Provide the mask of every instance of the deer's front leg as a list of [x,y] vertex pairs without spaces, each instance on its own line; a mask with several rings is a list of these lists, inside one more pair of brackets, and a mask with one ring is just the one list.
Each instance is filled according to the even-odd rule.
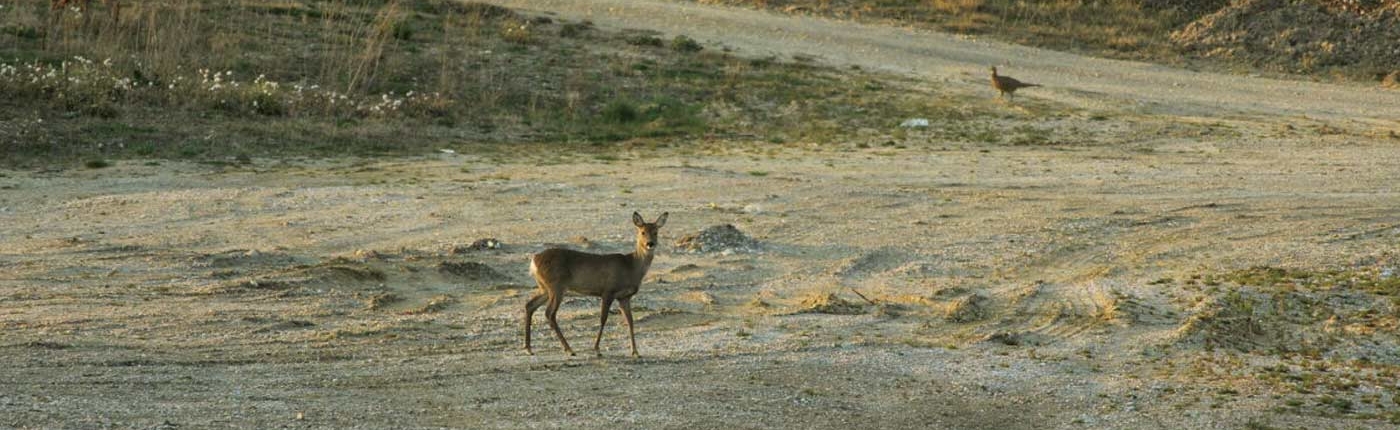
[[637,348],[635,338],[633,318],[630,306],[630,297],[619,299],[619,303],[623,313],[628,328],[632,354],[633,358],[638,358],[639,354]]
[[610,294],[605,294],[602,298],[602,306],[600,318],[600,324],[594,347],[596,356],[601,357],[600,344],[601,340],[606,324],[611,306],[614,299]]

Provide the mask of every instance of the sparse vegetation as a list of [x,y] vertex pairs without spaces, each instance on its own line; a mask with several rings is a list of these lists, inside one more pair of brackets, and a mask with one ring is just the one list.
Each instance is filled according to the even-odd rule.
[[786,12],[925,26],[952,33],[985,36],[1019,44],[1112,57],[1176,64],[1205,65],[1224,70],[1247,68],[1347,79],[1382,81],[1396,72],[1395,61],[1400,55],[1392,46],[1400,16],[1400,2],[1393,0],[1327,0],[1231,2],[1227,0],[1109,0],[1105,1],[933,0],[922,2],[902,0],[851,1],[847,0],[694,0],[700,2],[769,8]]
[[671,48],[676,51],[686,53],[699,52],[704,48],[699,43],[699,42],[685,35],[677,35],[671,42]]
[[[1400,276],[1386,273],[1385,268],[1375,268],[1368,270],[1306,270],[1259,266],[1228,273],[1220,278],[1225,281],[1241,285],[1255,286],[1271,290],[1294,291],[1358,291],[1387,296],[1400,297]],[[1214,282],[1213,278],[1206,282]]]
[[1052,143],[1054,131],[1028,128],[1016,138],[1002,139],[1002,129],[1019,121],[1059,114],[1055,107],[1036,106],[1008,118],[986,99],[970,103],[964,95],[909,92],[913,82],[875,73],[831,69],[804,62],[738,58],[704,48],[691,37],[676,34],[668,43],[652,32],[603,32],[586,23],[527,16],[498,6],[440,0],[396,0],[363,3],[334,0],[315,0],[296,3],[139,3],[122,12],[130,18],[115,26],[104,23],[91,32],[78,29],[79,20],[65,13],[48,33],[44,4],[24,3],[2,11],[17,26],[43,33],[35,39],[27,30],[0,33],[0,90],[13,96],[1,102],[15,126],[0,128],[0,147],[17,163],[100,157],[223,159],[236,156],[355,155],[421,153],[451,142],[583,142],[597,144],[634,140],[663,141],[707,135],[765,136],[786,146],[829,144],[869,127],[892,127],[891,119],[915,116],[939,118],[943,123],[911,138],[1026,144]]
[[[1279,395],[1276,410],[1286,413],[1355,419],[1396,420],[1395,415],[1382,405],[1384,396],[1396,396],[1399,392],[1379,394],[1400,367],[1400,358],[1393,354],[1397,340],[1392,330],[1399,322],[1391,278],[1392,267],[1383,256],[1374,264],[1364,264],[1342,269],[1316,270],[1259,266],[1218,275],[1192,275],[1186,282],[1187,289],[1202,289],[1209,295],[1179,331],[1188,340],[1200,340],[1216,357],[1200,356],[1192,374],[1227,384],[1237,383],[1238,377],[1228,373],[1247,369],[1254,384]],[[1237,385],[1222,385],[1218,390],[1234,390]],[[1243,359],[1239,354],[1248,354],[1252,359]]]
[[[1209,112],[1205,107],[1086,92],[1067,84],[1013,103],[993,100],[982,75],[942,73],[923,83],[827,63],[827,57],[786,52],[758,59],[731,57],[722,39],[695,50],[689,37],[571,21],[567,13],[535,15],[481,3],[449,1],[329,0],[129,3],[128,19],[78,32],[73,10],[49,33],[42,7],[0,0],[0,62],[14,67],[0,99],[0,248],[0,321],[4,334],[0,427],[440,427],[444,425],[618,427],[995,427],[1027,422],[1102,428],[1138,426],[1379,428],[1400,421],[1400,295],[1394,286],[1396,222],[1383,192],[1393,186],[1392,137],[1365,131],[1385,121],[1237,114],[1182,117],[1148,111]],[[634,210],[677,212],[629,318],[609,312],[602,359],[522,354],[521,306],[535,291],[528,258],[555,244],[607,255],[634,247],[618,217]],[[574,342],[595,340],[599,301],[566,296],[558,302],[563,335]],[[635,324],[646,355],[626,362],[618,357]],[[553,342],[553,328],[536,326],[534,333]],[[373,154],[426,154],[376,160]]]

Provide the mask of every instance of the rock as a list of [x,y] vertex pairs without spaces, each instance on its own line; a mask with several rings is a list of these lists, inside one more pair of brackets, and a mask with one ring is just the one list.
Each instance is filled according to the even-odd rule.
[[930,123],[928,119],[924,118],[912,118],[906,120],[902,122],[899,126],[903,128],[925,128],[929,127]]
[[449,255],[460,255],[475,251],[502,249],[503,245],[500,241],[494,238],[483,238],[475,241],[468,245],[459,245],[454,247],[449,251]]

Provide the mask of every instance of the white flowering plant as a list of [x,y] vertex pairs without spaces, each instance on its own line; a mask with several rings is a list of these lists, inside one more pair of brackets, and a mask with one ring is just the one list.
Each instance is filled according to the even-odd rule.
[[143,71],[140,63],[120,64],[110,59],[98,61],[77,56],[56,63],[0,61],[0,93],[48,99],[58,108],[76,112],[89,112],[95,107],[114,109],[131,104],[211,108],[232,114],[280,117],[311,117],[396,118],[437,117],[451,114],[452,101],[441,93],[411,91],[401,94],[392,91],[379,94],[358,95],[306,83],[284,84],[261,75],[248,80],[229,70],[221,71],[201,68],[171,76],[155,77]]

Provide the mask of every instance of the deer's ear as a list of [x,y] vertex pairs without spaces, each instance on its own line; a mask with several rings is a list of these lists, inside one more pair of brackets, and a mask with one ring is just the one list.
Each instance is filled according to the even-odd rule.
[[642,217],[639,213],[635,212],[632,215],[632,221],[637,227],[641,227],[646,223]]
[[655,223],[656,227],[658,228],[662,227],[666,223],[668,216],[668,212],[662,212],[664,213],[660,215]]

